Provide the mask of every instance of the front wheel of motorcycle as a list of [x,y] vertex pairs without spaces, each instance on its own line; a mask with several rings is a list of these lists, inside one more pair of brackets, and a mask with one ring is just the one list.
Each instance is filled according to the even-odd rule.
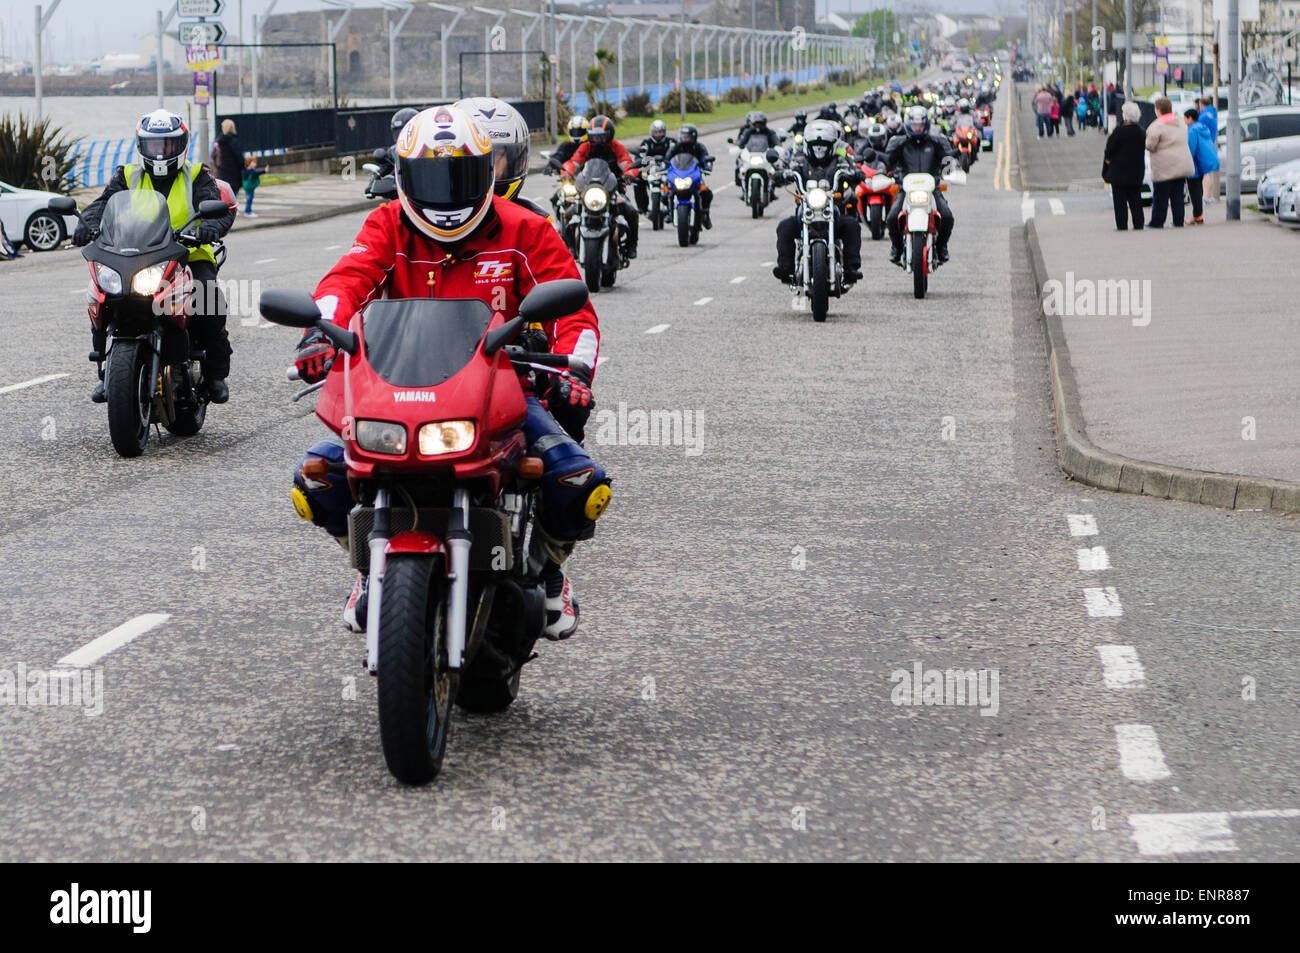
[[391,557],[386,565],[380,610],[379,657],[377,694],[382,748],[389,770],[398,781],[410,785],[424,785],[433,779],[441,768],[449,732],[450,715],[456,689],[455,675],[449,670],[446,649],[446,582],[433,557],[422,555],[399,555]]
[[969,172],[971,164],[971,155],[969,151],[963,151],[961,159],[961,167],[963,172]]
[[872,205],[870,208],[870,232],[873,240],[879,240],[883,238],[886,230],[884,211],[883,205]]
[[928,285],[929,260],[928,233],[916,232],[911,235],[911,262],[914,281],[914,297],[918,299],[925,298]]
[[753,219],[762,218],[764,209],[763,200],[763,189],[760,185],[754,184],[750,190],[750,200],[751,214]]
[[657,191],[651,197],[649,217],[654,231],[662,230],[663,226],[663,218],[661,208],[660,196]]
[[691,210],[689,205],[678,204],[676,217],[679,247],[688,247],[691,240]]
[[114,344],[108,356],[105,380],[110,438],[115,450],[123,457],[137,457],[143,452],[148,441],[154,385],[151,375],[152,363],[150,349],[142,341],[123,341]]
[[813,245],[810,254],[810,292],[812,316],[815,322],[824,322],[827,316],[830,278],[829,271],[827,245],[818,243]]
[[594,293],[600,291],[603,265],[602,244],[602,239],[596,238],[585,238],[583,242],[583,276],[589,292]]

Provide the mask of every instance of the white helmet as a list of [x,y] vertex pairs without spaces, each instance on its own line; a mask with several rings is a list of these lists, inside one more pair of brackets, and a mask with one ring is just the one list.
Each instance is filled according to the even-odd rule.
[[148,173],[154,177],[164,177],[174,174],[185,161],[189,139],[189,133],[181,116],[161,108],[141,116],[136,128],[136,150]]
[[495,178],[492,144],[485,131],[463,110],[450,106],[436,106],[421,111],[405,125],[396,143],[396,182],[399,200],[409,222],[425,236],[439,242],[454,242],[466,237],[481,223],[491,205]]
[[453,103],[454,107],[463,110],[486,132],[492,143],[495,169],[495,194],[507,199],[513,198],[522,186],[528,172],[530,133],[527,123],[522,116],[513,106],[501,99],[485,97],[472,97]]

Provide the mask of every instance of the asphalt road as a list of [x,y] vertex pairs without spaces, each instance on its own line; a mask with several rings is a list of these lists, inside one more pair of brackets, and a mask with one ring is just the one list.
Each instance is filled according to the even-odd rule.
[[[565,644],[542,644],[513,709],[497,717],[456,715],[443,775],[427,789],[404,789],[388,776],[379,747],[373,682],[362,673],[363,644],[337,621],[352,575],[336,546],[294,517],[286,488],[300,452],[326,432],[282,379],[298,332],[233,320],[232,398],[193,439],[161,439],[139,460],[119,461],[108,442],[104,409],[91,404],[82,259],[62,251],[3,266],[0,431],[7,505],[0,514],[0,670],[44,668],[113,628],[149,612],[170,618],[103,658],[103,713],[0,703],[0,860],[1037,860],[1293,860],[1300,856],[1296,552],[1300,522],[1097,492],[1067,482],[1056,467],[1042,341],[1023,247],[1024,195],[997,187],[988,155],[949,196],[958,220],[952,258],[920,302],[881,242],[866,249],[865,279],[817,326],[770,276],[775,218],[752,222],[731,187],[718,190],[712,229],[689,251],[643,227],[640,257],[596,303],[603,329],[599,407],[682,410],[703,423],[703,447],[591,445],[614,477],[615,499],[596,537],[570,563],[584,609],[581,633]],[[223,276],[309,290],[361,224],[359,214],[235,239]],[[898,705],[897,670],[980,671],[998,690],[980,705]],[[720,159],[715,186],[731,179],[720,135],[708,137]],[[68,375],[13,391],[2,388],[53,374]],[[544,199],[551,181],[540,178],[526,191]]]

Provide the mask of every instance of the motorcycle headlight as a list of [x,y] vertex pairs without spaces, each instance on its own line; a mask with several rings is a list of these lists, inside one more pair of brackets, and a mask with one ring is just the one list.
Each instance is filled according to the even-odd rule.
[[430,456],[460,452],[468,449],[473,444],[475,433],[475,425],[473,420],[455,420],[424,424],[418,432],[418,447],[421,455]]
[[159,263],[141,270],[134,275],[132,281],[132,292],[141,295],[152,296],[157,293],[161,285],[166,268],[166,263]]
[[572,182],[565,182],[562,186],[563,194],[567,197],[572,197],[577,195],[577,188]]
[[357,443],[363,449],[370,452],[389,455],[403,455],[406,451],[406,432],[404,426],[398,423],[369,420],[357,420],[355,430]]
[[96,280],[101,290],[108,293],[117,294],[122,292],[122,282],[120,274],[113,269],[100,263],[95,263]]
[[925,190],[912,190],[909,194],[909,202],[914,205],[928,205],[930,193]]
[[764,156],[756,155],[752,155],[749,159],[749,164],[756,167],[764,165],[766,160]]
[[690,178],[680,177],[676,177],[673,179],[675,188],[682,190],[689,189],[692,185],[692,181]]
[[829,198],[827,192],[820,188],[816,188],[809,190],[806,194],[806,200],[809,207],[815,210],[820,210],[826,206]]
[[603,210],[608,204],[608,195],[603,188],[595,187],[588,189],[583,196],[583,202],[587,209],[591,211],[596,212]]

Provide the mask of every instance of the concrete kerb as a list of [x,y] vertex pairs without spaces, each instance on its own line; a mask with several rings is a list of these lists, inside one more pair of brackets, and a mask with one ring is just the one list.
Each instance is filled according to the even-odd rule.
[[[1300,513],[1300,483],[1243,475],[1190,469],[1130,458],[1098,447],[1088,439],[1081,403],[1060,316],[1044,313],[1040,296],[1038,308],[1044,330],[1058,444],[1057,452],[1059,467],[1075,480],[1098,488],[1239,510],[1271,510],[1287,513]],[[1049,278],[1033,219],[1025,224],[1025,239],[1035,283],[1036,296]]]

